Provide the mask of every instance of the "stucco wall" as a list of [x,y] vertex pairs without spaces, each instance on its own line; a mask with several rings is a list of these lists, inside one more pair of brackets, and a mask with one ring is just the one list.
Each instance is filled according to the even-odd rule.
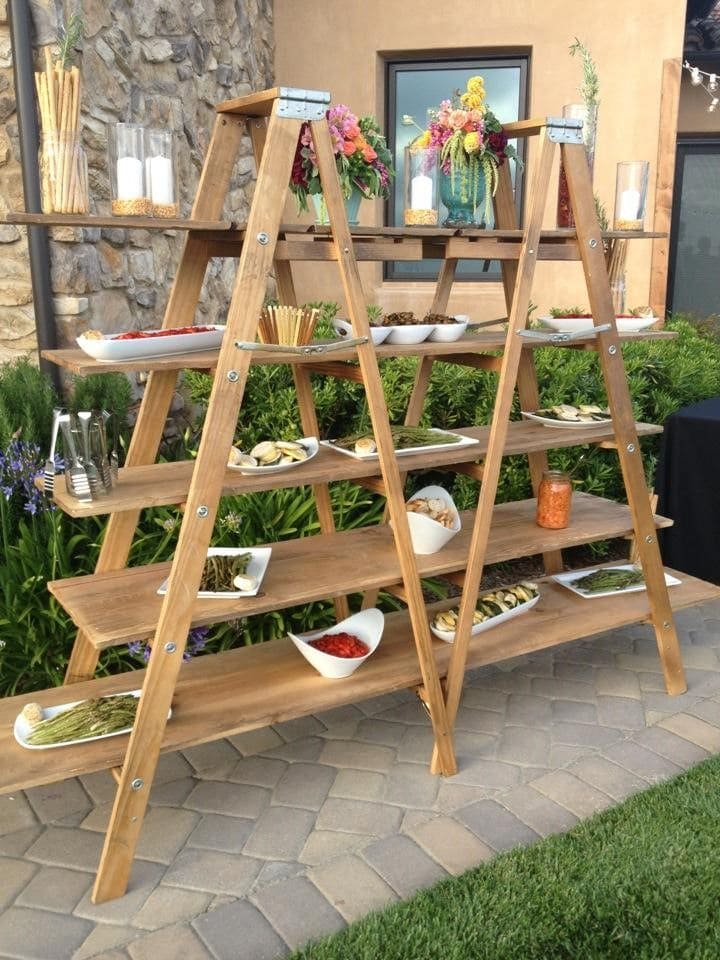
[[[567,52],[575,36],[587,44],[597,65],[601,87],[594,187],[612,216],[617,161],[644,158],[651,162],[651,184],[654,180],[658,138],[662,60],[681,55],[685,12],[685,0],[608,0],[604,4],[572,3],[567,0],[528,0],[515,4],[500,0],[457,0],[449,7],[434,0],[362,0],[275,0],[276,80],[279,84],[329,90],[335,102],[349,103],[358,113],[371,112],[383,118],[383,55],[437,51],[439,55],[483,55],[525,48],[530,51],[529,115],[558,115],[563,104],[577,101],[582,65]],[[533,299],[540,307],[586,301],[580,265],[539,264]],[[362,267],[368,295],[388,308],[406,304],[422,311],[430,302],[429,284],[383,283],[379,267]],[[502,315],[504,306],[498,284],[457,284],[450,307],[477,317]],[[640,304],[649,301],[650,241],[632,243],[628,258],[629,304]],[[318,284],[318,269],[297,269],[299,297],[310,299],[321,296],[342,302],[341,291],[331,272]],[[380,223],[380,203],[363,202],[361,223]],[[554,170],[545,220],[546,227],[554,226],[557,174]],[[532,178],[534,157],[531,151],[528,184]],[[288,218],[295,216],[292,205],[288,204]]]

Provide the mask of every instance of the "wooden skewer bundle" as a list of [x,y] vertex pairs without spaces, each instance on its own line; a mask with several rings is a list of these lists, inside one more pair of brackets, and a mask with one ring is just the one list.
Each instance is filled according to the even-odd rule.
[[608,256],[608,273],[611,289],[614,293],[613,299],[616,313],[622,312],[624,308],[624,281],[626,268],[627,240],[623,238],[614,238]]
[[308,309],[282,305],[265,307],[261,314],[259,326],[259,335],[261,342],[295,346],[307,344],[311,341],[318,318],[319,312],[317,308]]
[[85,213],[88,209],[88,186],[84,155],[79,145],[80,124],[81,79],[79,69],[75,65],[66,70],[60,62],[53,65],[50,50],[45,47],[45,71],[35,73],[35,82],[38,99],[43,140],[43,159],[41,174],[42,204],[44,212]]

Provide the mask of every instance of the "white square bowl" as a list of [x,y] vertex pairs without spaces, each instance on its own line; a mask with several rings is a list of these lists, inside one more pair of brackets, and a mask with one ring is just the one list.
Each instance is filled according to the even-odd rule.
[[422,342],[430,337],[436,326],[435,324],[431,324],[411,323],[413,324],[391,325],[385,328],[390,331],[386,341],[391,344],[397,344],[412,345]]
[[[351,325],[347,320],[336,318],[332,321],[332,325],[339,337],[344,338],[353,338],[355,334]],[[378,345],[386,340],[390,332],[391,327],[377,326],[371,326],[370,331],[373,344]]]
[[[306,634],[296,635],[289,633],[289,637],[302,655],[322,676],[331,679],[337,679],[349,677],[376,649],[380,642],[384,626],[384,615],[378,608],[371,608],[361,611],[327,629]],[[334,656],[311,646],[309,641],[328,635],[343,633],[351,633],[366,644],[370,650],[366,655],[356,658],[346,658]]]
[[442,498],[455,514],[455,521],[452,528],[446,527],[439,522],[426,515],[408,511],[407,515],[414,552],[423,555],[435,553],[447,544],[461,529],[461,523],[458,510],[450,494],[443,487],[431,485],[416,492],[410,499],[423,498]]
[[459,340],[464,334],[468,325],[468,321],[464,316],[461,318],[456,315],[454,323],[438,324],[434,324],[434,329],[428,340],[432,342],[453,342]]

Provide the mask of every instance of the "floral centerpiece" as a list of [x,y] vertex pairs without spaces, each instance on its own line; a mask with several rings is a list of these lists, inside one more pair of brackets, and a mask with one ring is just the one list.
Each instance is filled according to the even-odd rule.
[[[390,179],[394,174],[392,158],[376,120],[372,116],[357,117],[346,105],[340,104],[330,108],[326,113],[336,162],[336,166],[343,196],[347,201],[355,192],[368,199],[389,196]],[[306,123],[301,128],[291,174],[290,189],[296,197],[299,211],[308,210],[307,197],[322,195],[322,189],[310,125]]]
[[429,126],[415,142],[416,146],[435,146],[439,148],[442,172],[445,176],[441,182],[441,198],[448,209],[447,225],[469,224],[474,221],[474,210],[483,202],[483,213],[485,221],[490,218],[492,210],[491,202],[497,188],[499,168],[509,157],[519,162],[514,146],[510,145],[499,121],[486,104],[484,82],[480,75],[469,79],[465,92],[456,91],[452,98],[441,102],[439,109],[429,111]]

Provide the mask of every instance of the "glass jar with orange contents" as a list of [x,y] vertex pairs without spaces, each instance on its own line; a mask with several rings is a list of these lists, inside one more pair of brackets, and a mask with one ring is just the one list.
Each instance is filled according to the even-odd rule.
[[536,521],[539,526],[550,529],[563,529],[569,525],[570,518],[572,491],[572,483],[568,473],[550,470],[544,472],[538,491]]

